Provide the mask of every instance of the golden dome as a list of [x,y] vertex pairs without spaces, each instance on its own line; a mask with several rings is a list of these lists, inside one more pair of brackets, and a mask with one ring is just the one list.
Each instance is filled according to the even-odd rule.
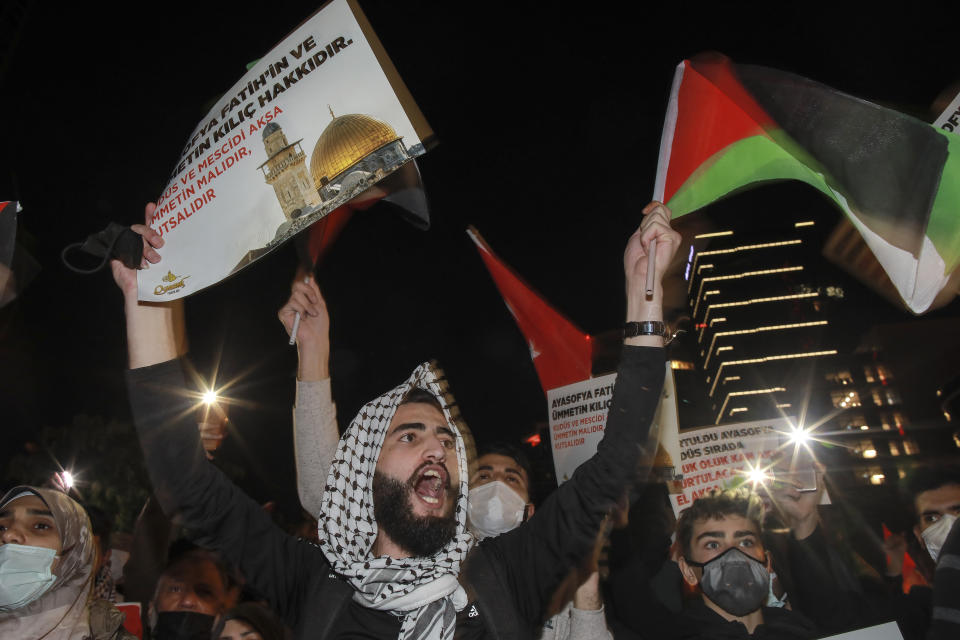
[[320,189],[324,176],[329,181],[372,152],[400,138],[389,125],[366,115],[358,114],[349,114],[334,118],[324,130],[315,144],[311,158],[310,167],[315,187]]

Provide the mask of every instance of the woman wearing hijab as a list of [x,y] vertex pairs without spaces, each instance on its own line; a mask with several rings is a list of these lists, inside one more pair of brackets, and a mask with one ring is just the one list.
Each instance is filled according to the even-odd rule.
[[136,638],[122,629],[123,614],[104,601],[93,599],[95,548],[89,519],[83,508],[68,496],[58,491],[22,486],[10,490],[0,501],[0,637],[27,640],[126,640]]

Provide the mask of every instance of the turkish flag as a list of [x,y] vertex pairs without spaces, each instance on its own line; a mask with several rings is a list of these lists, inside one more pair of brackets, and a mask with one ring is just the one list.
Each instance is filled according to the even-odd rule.
[[484,262],[507,306],[525,337],[542,387],[544,391],[591,378],[592,337],[585,333],[546,302],[518,275],[496,255],[472,225],[467,232],[476,245]]

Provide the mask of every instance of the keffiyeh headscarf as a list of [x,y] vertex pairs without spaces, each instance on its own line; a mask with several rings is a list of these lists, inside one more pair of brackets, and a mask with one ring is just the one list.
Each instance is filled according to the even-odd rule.
[[79,640],[88,638],[90,634],[88,605],[93,585],[93,566],[95,558],[95,546],[87,512],[69,496],[54,490],[21,486],[10,490],[0,501],[0,508],[20,497],[31,494],[38,496],[47,506],[53,516],[61,541],[60,559],[53,571],[57,578],[48,591],[38,599],[12,612],[0,615],[0,638],[42,638],[46,640]]
[[[319,527],[320,545],[333,569],[353,586],[355,600],[364,606],[404,615],[399,640],[448,640],[454,636],[456,612],[466,607],[467,597],[457,580],[461,564],[475,539],[466,530],[468,484],[468,469],[464,442],[458,424],[459,415],[452,397],[446,391],[446,383],[440,370],[430,363],[424,363],[417,368],[407,381],[364,406],[344,434],[330,469],[322,501],[322,516]],[[444,417],[455,436],[457,461],[459,469],[459,496],[455,505],[456,535],[439,551],[432,556],[395,559],[386,556],[375,558],[370,553],[379,529],[374,518],[373,481],[375,469],[388,428],[399,404],[413,387],[425,389],[436,397],[443,409]]]

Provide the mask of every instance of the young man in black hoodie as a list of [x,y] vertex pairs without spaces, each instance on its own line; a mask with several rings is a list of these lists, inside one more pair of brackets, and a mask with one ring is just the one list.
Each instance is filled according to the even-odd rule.
[[637,553],[613,574],[612,581],[617,617],[632,630],[644,637],[679,639],[695,638],[733,640],[774,638],[788,640],[814,638],[818,636],[814,625],[804,617],[785,608],[765,606],[770,598],[771,565],[762,541],[763,504],[759,496],[744,488],[702,496],[680,515],[675,528],[680,555],[677,561],[683,581],[699,591],[699,597],[685,602],[680,610],[673,610],[663,603],[652,581],[671,560],[666,554]]

